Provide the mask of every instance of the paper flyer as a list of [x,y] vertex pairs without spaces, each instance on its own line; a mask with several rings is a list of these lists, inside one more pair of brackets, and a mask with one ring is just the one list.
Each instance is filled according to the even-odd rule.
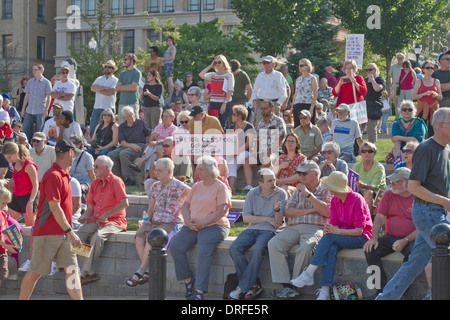
[[77,248],[73,247],[71,247],[71,252],[82,256],[88,258],[90,255],[92,247],[91,246],[86,244],[82,244],[82,246]]
[[17,226],[13,223],[12,225],[2,231],[6,238],[14,247],[18,249],[18,252],[20,252],[22,248],[23,240],[21,233]]
[[357,182],[359,181],[359,174],[354,171],[351,169],[349,169],[348,177],[349,185],[349,186],[354,192],[358,192]]

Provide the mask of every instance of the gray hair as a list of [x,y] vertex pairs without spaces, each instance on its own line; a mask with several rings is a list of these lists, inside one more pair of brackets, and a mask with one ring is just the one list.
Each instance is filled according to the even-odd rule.
[[76,144],[81,144],[81,148],[79,149],[83,149],[84,147],[84,140],[81,136],[73,134],[70,136],[70,140],[74,140]]
[[193,86],[188,89],[188,94],[190,93],[194,93],[196,95],[200,98],[201,96],[201,89],[197,86]]
[[124,106],[126,107],[123,107],[121,111],[122,117],[125,117],[127,113],[133,113],[134,115],[134,111],[133,108],[129,106]]
[[169,142],[173,144],[173,136],[169,136],[165,138],[164,138],[163,142]]
[[180,125],[182,124],[180,123],[182,118],[187,118],[189,120],[193,119],[191,118],[193,117],[189,116],[190,112],[186,110],[182,110],[184,111],[179,112],[177,116],[177,124]]
[[174,169],[174,164],[172,160],[169,158],[161,158],[156,161],[154,165],[157,166],[163,167],[164,169],[169,170],[172,174]]
[[403,100],[401,104],[400,105],[400,111],[404,106],[408,106],[412,108],[413,109],[412,114],[413,117],[416,114],[417,110],[417,109],[413,101],[409,100]]
[[176,84],[180,85],[181,89],[185,88],[184,87],[184,85],[182,81],[178,79],[177,79],[174,84],[174,85],[178,85]]
[[211,156],[203,156],[199,158],[197,162],[199,164],[204,164],[209,173],[213,178],[217,178],[220,174],[220,172],[218,168],[218,164],[216,159]]
[[257,180],[260,182],[264,182],[264,177],[267,176],[275,176],[274,172],[271,169],[267,168],[261,168],[257,173]]
[[112,159],[106,155],[102,155],[97,157],[97,161],[99,161],[102,165],[106,166],[111,170],[113,169],[114,163]]
[[341,150],[340,149],[340,145],[334,141],[330,141],[323,144],[322,150],[325,150],[325,148],[329,147],[333,149],[335,154],[338,156],[339,155]]
[[435,132],[439,131],[438,130],[438,127],[440,123],[443,123],[447,121],[450,115],[450,109],[448,108],[439,108],[433,115],[432,126]]

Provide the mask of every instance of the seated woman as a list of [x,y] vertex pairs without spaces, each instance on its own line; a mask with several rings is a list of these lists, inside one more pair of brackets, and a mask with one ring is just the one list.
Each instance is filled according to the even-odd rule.
[[403,161],[397,164],[394,169],[396,169],[400,167],[406,167],[410,169],[412,169],[412,163],[413,155],[415,151],[419,144],[417,141],[410,141],[406,143],[404,148],[402,149],[402,153]]
[[338,158],[340,154],[340,145],[333,141],[331,141],[324,144],[322,154],[324,155],[324,159],[319,163],[319,165],[321,172],[321,178],[328,176],[332,173],[330,172],[338,171],[342,172],[346,175],[348,175],[348,164],[343,160]]
[[[224,158],[216,156],[211,156],[217,161],[219,172],[219,176],[218,174],[217,179],[225,184],[231,192],[231,188],[228,181],[229,170],[227,161]],[[199,182],[201,181],[201,177],[198,173],[198,166],[196,166],[194,172],[194,180],[195,182]]]
[[358,192],[364,196],[364,198],[369,206],[371,212],[373,212],[373,200],[379,189],[387,190],[385,170],[383,165],[376,160],[375,157],[377,151],[377,147],[372,142],[363,142],[360,147],[360,152],[362,160],[353,166],[352,170],[359,174],[359,181],[357,182]]
[[173,177],[174,164],[170,158],[161,158],[155,162],[155,171],[158,181],[151,186],[149,193],[151,198],[147,211],[150,221],[144,221],[136,232],[135,238],[135,242],[138,255],[141,261],[141,264],[135,273],[130,279],[126,281],[127,285],[133,287],[139,284],[141,285],[148,282],[148,265],[149,261],[148,257],[150,246],[147,240],[150,232],[155,228],[162,228],[169,234],[177,224],[183,223],[181,212],[181,208],[190,190],[188,186]]
[[116,118],[112,110],[108,108],[103,111],[100,116],[100,120],[94,131],[91,142],[92,147],[85,151],[90,154],[96,159],[100,155],[106,155],[117,147],[118,143],[119,127],[118,123],[116,122]]
[[237,172],[240,167],[243,166],[246,183],[246,187],[243,188],[244,191],[248,191],[252,189],[253,170],[249,161],[249,154],[250,146],[254,143],[254,138],[256,133],[252,124],[246,121],[248,114],[247,108],[241,104],[233,106],[231,115],[232,123],[230,129],[237,133],[239,138],[238,155],[234,157],[227,157],[227,161],[229,172],[228,178],[231,190],[235,190],[235,187],[237,179]]
[[392,151],[394,159],[399,156],[407,141],[416,141],[420,143],[424,140],[427,134],[427,128],[425,122],[421,118],[417,118],[413,117],[416,113],[416,108],[412,100],[403,101],[400,107],[401,117],[394,122],[392,126],[392,136],[391,140],[394,144],[394,147]]
[[94,171],[94,160],[91,154],[85,151],[84,150],[84,140],[81,136],[75,135],[71,135],[70,140],[74,145],[76,149],[74,153],[75,153],[75,157],[72,166],[69,171],[70,176],[76,178],[79,182],[81,186],[83,192],[87,192],[92,182],[96,177]]
[[300,174],[296,172],[297,168],[302,162],[307,160],[307,157],[301,153],[301,145],[299,140],[296,134],[292,133],[287,135],[282,144],[282,149],[283,153],[280,155],[278,160],[275,164],[273,170],[277,178],[276,183],[278,186],[283,188],[287,191],[291,190],[295,188],[296,184],[300,182]]
[[[177,280],[184,280],[186,289],[186,297],[191,300],[204,300],[204,295],[208,290],[212,254],[219,243],[223,241],[229,234],[230,224],[227,218],[228,213],[231,206],[231,194],[228,189],[222,182],[217,179],[219,172],[217,161],[213,158],[209,156],[200,157],[197,167],[201,181],[194,184],[186,199],[182,208],[182,212],[184,220],[184,225],[179,232],[171,241],[169,249],[173,258]],[[197,268],[195,277],[190,266],[187,253],[196,243],[197,245]]]
[[299,276],[291,281],[292,284],[300,288],[306,286],[310,286],[314,284],[314,274],[318,267],[322,265],[322,275],[321,284],[322,288],[319,290],[317,300],[330,300],[330,288],[333,284],[338,250],[339,251],[344,248],[352,249],[363,248],[364,244],[371,238],[373,226],[368,205],[360,194],[351,190],[348,186],[348,180],[346,175],[341,172],[335,171],[322,181],[324,186],[329,189],[333,196],[330,207],[330,222],[325,224],[324,229],[324,235],[319,242],[316,249],[310,264]]
[[190,129],[189,122],[192,118],[193,117],[189,116],[190,112],[186,110],[182,110],[177,116],[177,123],[178,127],[177,130],[173,133],[190,133]]

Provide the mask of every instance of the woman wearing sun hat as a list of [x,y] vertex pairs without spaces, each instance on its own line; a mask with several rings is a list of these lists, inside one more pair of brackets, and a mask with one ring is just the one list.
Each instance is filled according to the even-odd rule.
[[314,273],[320,265],[322,268],[322,276],[321,283],[322,287],[319,291],[317,300],[330,300],[330,295],[329,290],[333,283],[338,251],[344,248],[354,249],[357,248],[362,248],[366,241],[371,238],[372,230],[372,222],[369,208],[364,199],[359,193],[352,191],[348,185],[348,180],[346,174],[336,171],[331,173],[328,177],[323,179],[323,185],[328,188],[333,196],[330,207],[330,222],[324,225],[324,235],[318,244],[310,265],[299,276],[290,282],[298,287],[309,286],[314,284]]

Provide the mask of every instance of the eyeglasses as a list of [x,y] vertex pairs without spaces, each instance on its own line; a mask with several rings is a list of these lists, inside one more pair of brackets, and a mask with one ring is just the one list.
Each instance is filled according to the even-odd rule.
[[178,102],[174,104],[178,105],[181,105],[183,103],[180,102]]
[[213,64],[215,65],[220,64],[223,62],[220,60],[218,61],[214,61],[214,63]]
[[171,147],[171,145],[165,144],[164,143],[163,148],[167,148]]
[[411,112],[414,110],[411,108],[402,108],[401,111],[404,112]]
[[450,61],[450,58],[442,58],[439,60],[443,60]]
[[186,124],[190,121],[186,120],[188,121],[180,121],[181,124]]
[[272,63],[268,61],[263,61],[262,65],[263,63],[263,65],[270,64]]
[[366,71],[373,71],[375,69],[373,68],[367,68]]
[[361,154],[368,153],[374,153],[374,151],[372,150],[361,150]]
[[262,107],[259,109],[264,110],[266,110],[270,108],[271,107]]
[[295,140],[286,140],[285,144],[286,143],[297,143],[297,141]]
[[69,72],[67,71],[63,71],[65,72],[61,72],[61,74],[69,74]]
[[304,64],[299,64],[299,67],[303,67],[307,65]]
[[414,153],[414,150],[410,149],[404,149],[403,148],[402,153],[406,153],[410,154]]
[[429,67],[424,67],[423,70],[432,70],[435,68],[431,66]]
[[38,140],[34,139],[33,138],[32,143],[38,143],[42,142],[42,140]]
[[189,92],[188,96],[196,96],[196,94],[190,93]]
[[335,152],[331,150],[326,150],[321,153],[325,154],[334,154]]

